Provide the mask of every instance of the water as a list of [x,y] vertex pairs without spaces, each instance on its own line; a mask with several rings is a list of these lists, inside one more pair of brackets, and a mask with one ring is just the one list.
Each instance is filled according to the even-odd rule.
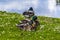
[[33,7],[34,10],[36,15],[43,16],[52,17],[56,17],[60,18],[60,6],[56,5],[56,0],[19,0],[21,1],[17,0],[15,2],[15,0],[14,1],[10,1],[6,2],[8,1],[4,2],[1,2],[0,5],[0,10],[4,11],[2,10],[6,11],[13,12],[23,13],[24,11],[29,9],[29,7]]

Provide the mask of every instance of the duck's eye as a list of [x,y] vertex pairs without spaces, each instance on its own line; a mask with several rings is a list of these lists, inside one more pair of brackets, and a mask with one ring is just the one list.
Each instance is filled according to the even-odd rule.
[[33,14],[31,12],[28,14]]

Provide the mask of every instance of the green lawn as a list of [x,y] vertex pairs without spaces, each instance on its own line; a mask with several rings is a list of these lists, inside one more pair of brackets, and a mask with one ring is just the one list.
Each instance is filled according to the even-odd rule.
[[23,18],[25,17],[20,14],[15,13],[11,13],[7,12],[9,13],[5,12],[0,12],[0,40],[60,40],[60,19],[56,18],[52,18],[48,17],[38,16],[38,19],[40,23],[40,25],[38,26],[36,31],[23,31],[16,27],[16,24],[20,22],[18,21],[25,19]]

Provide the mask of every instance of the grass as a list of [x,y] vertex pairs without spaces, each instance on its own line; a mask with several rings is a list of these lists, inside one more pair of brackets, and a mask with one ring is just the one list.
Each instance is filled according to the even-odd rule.
[[22,21],[24,18],[25,17],[20,14],[14,13],[5,12],[4,10],[4,12],[0,11],[0,40],[60,40],[60,19],[58,18],[52,18],[48,17],[38,16],[38,19],[40,23],[40,25],[38,26],[36,31],[23,31],[16,27],[16,23],[17,25],[21,19]]

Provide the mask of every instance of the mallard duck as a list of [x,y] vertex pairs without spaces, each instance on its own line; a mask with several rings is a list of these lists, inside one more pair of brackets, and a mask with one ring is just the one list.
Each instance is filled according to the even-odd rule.
[[37,19],[37,16],[33,16],[32,19],[33,23],[32,24],[32,30],[36,29],[36,27],[40,24]]

